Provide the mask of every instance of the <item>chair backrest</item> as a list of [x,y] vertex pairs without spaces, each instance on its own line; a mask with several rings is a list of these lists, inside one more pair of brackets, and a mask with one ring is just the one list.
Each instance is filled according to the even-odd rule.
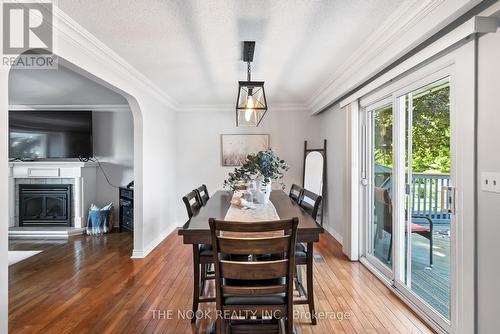
[[302,194],[303,188],[298,185],[294,184],[291,187],[289,194],[289,197],[293,200],[298,203]]
[[301,196],[299,201],[299,205],[314,219],[316,220],[319,208],[321,204],[322,198],[322,196],[316,194],[306,189],[304,189]]
[[[285,294],[287,305],[293,305],[293,283],[295,251],[297,232],[298,218],[284,220],[263,222],[235,222],[216,220],[210,217],[209,222],[211,231],[212,245],[214,256],[216,280],[216,295],[217,309],[222,310],[224,297],[228,295],[248,296]],[[255,261],[250,255],[269,255],[273,256],[255,257],[259,260]],[[281,283],[271,282],[269,280],[277,280]],[[252,285],[247,285],[250,280]]]
[[183,201],[186,207],[187,213],[189,218],[190,218],[195,214],[198,212],[202,205],[200,201],[199,197],[196,191],[194,190],[193,190],[182,198]]
[[378,187],[374,187],[374,197],[375,215],[377,218],[377,222],[381,222],[383,219],[383,224],[377,224],[377,228],[382,228],[387,232],[392,233],[392,200],[390,196],[389,192],[387,188]]
[[206,204],[210,197],[206,186],[204,183],[203,185],[199,187],[195,190],[197,193],[199,197],[200,202],[202,206],[206,205]]

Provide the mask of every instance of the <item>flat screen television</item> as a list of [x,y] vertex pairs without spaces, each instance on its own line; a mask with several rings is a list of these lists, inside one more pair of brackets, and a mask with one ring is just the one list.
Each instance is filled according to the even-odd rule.
[[47,159],[76,158],[82,157],[85,158],[92,157],[93,153],[92,130],[92,111],[9,111],[9,158],[14,159],[28,160]]

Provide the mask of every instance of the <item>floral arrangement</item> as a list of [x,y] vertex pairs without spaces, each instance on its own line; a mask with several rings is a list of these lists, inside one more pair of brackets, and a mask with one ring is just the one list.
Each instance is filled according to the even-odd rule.
[[234,172],[229,173],[229,178],[224,181],[224,187],[235,191],[239,186],[247,184],[253,180],[261,178],[263,183],[266,184],[274,180],[279,180],[284,190],[283,179],[285,172],[289,170],[288,164],[277,156],[275,154],[271,149],[264,151],[260,151],[254,154],[249,154],[246,158],[246,160],[241,167],[235,168]]

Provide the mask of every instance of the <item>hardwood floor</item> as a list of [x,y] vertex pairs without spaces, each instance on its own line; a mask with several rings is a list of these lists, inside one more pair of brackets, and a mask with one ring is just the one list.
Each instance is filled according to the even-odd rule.
[[[44,242],[10,241],[9,250],[45,250],[41,253],[9,267],[9,333],[204,333],[212,321],[206,319],[198,320],[195,326],[187,319],[182,319],[178,316],[191,307],[192,279],[191,245],[183,245],[176,231],[169,236],[145,259],[130,260],[132,240],[130,233],[114,233],[101,237],[76,237],[67,242]],[[319,320],[317,326],[311,326],[307,319],[298,319],[294,322],[299,333],[432,333],[430,329],[371,273],[359,263],[350,262],[342,254],[340,245],[331,236],[324,234],[315,249],[326,261],[315,263],[316,309],[332,319]],[[208,312],[213,311],[213,304],[202,304],[201,309]],[[296,306],[297,313],[304,315],[306,310],[303,306]],[[213,289],[212,282],[207,289]],[[159,310],[165,313],[153,312]]]

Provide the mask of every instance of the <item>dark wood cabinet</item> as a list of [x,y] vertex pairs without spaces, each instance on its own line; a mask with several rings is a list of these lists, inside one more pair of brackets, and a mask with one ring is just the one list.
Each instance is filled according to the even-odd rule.
[[134,205],[133,205],[134,191],[135,190],[123,187],[119,187],[119,225],[120,231],[125,230],[133,231],[133,217]]

